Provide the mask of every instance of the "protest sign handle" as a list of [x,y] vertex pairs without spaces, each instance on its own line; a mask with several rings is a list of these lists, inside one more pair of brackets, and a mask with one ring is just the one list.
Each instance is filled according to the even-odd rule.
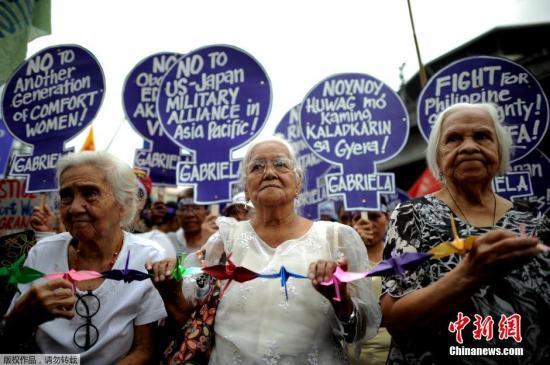
[[210,214],[211,214],[215,216],[219,216],[220,212],[220,208],[219,204],[212,204],[210,207]]
[[362,211],[361,214],[361,219],[368,221],[369,220],[368,213],[367,211]]
[[47,194],[45,192],[41,192],[43,193],[40,193],[40,205],[39,207],[41,211],[44,211],[47,197]]
[[165,187],[163,186],[159,187],[158,188],[158,201],[165,202],[165,196],[166,194]]

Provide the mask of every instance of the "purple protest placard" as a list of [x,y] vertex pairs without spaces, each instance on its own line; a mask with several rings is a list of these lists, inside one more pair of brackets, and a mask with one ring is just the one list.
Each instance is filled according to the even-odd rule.
[[285,114],[277,126],[274,132],[282,135],[290,142],[294,149],[296,154],[296,158],[299,164],[304,170],[306,178],[299,199],[299,208],[301,215],[309,219],[316,220],[320,218],[319,209],[319,204],[327,199],[326,188],[324,178],[325,174],[334,166],[319,158],[309,147],[300,133],[299,125],[301,105],[297,105]]
[[[533,193],[525,198],[532,203],[539,212],[546,214],[550,211],[550,186],[549,182],[550,166],[550,159],[543,152],[538,149],[536,149],[520,160],[513,162],[511,168],[515,172],[523,172],[529,175]],[[516,190],[522,186],[515,186]]]
[[388,160],[399,153],[407,141],[409,128],[408,114],[402,102],[394,91],[381,81],[367,74],[350,73],[331,76],[318,84],[309,92],[302,103],[300,124],[301,132],[310,148],[323,160],[336,164],[341,168],[341,172],[326,175],[327,192],[329,196],[343,196],[346,210],[379,210],[379,194],[384,193],[393,193],[395,190],[394,173],[376,173],[376,163]]
[[492,182],[493,191],[497,194],[507,199],[511,200],[515,198],[527,197],[533,195],[533,189],[530,176],[528,171],[510,171],[503,175],[495,177]]
[[536,148],[541,141],[548,127],[548,101],[539,83],[529,71],[521,66],[507,59],[487,56],[477,56],[459,60],[438,71],[428,82],[419,96],[417,107],[418,125],[423,136],[427,141],[438,114],[447,107],[460,102],[477,103],[487,102],[496,104],[499,109],[500,116],[504,118],[507,129],[513,139],[512,162],[520,159]]
[[13,138],[9,132],[8,132],[3,120],[0,117],[0,176],[4,176],[5,172],[9,159],[11,150],[13,143]]
[[167,73],[162,80],[157,101],[157,110],[164,130],[167,136],[180,146],[193,151],[195,158],[194,163],[180,162],[177,169],[177,184],[195,185],[195,202],[202,204],[220,203],[231,200],[231,186],[238,178],[238,162],[233,160],[231,153],[253,139],[262,129],[269,113],[271,101],[271,89],[270,82],[262,66],[249,54],[235,47],[224,45],[215,45],[198,49],[183,56]]
[[149,148],[137,149],[134,158],[134,165],[145,171],[150,177],[153,184],[164,186],[176,186],[177,165],[180,160],[180,147],[167,137],[162,127],[156,111],[156,102],[159,88],[162,78],[181,56],[180,54],[163,52],[146,57],[135,66],[126,78],[123,90],[123,104],[126,116],[132,126],[148,143]]
[[102,102],[104,91],[104,79],[103,72],[97,60],[88,50],[76,45],[60,45],[47,48],[32,56],[16,70],[7,83],[2,96],[2,109],[7,128],[13,136],[24,142],[33,146],[32,155],[16,156],[11,166],[10,175],[17,176],[28,176],[26,190],[30,192],[52,191],[57,189],[55,178],[55,168],[60,157],[73,149],[64,149],[64,143],[80,132],[93,120]]

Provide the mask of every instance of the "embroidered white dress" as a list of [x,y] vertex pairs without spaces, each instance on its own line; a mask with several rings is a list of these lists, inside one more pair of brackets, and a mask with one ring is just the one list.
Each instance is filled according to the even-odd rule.
[[[343,331],[330,302],[313,288],[310,279],[292,278],[287,281],[288,301],[280,279],[259,278],[243,283],[231,282],[220,301],[215,322],[215,346],[209,364],[343,364],[347,363],[341,344]],[[259,238],[248,221],[241,222],[221,217],[217,222],[220,229],[206,244],[206,260],[212,264],[217,263],[223,250],[237,266],[243,266],[258,273],[277,273],[283,265],[288,271],[306,276],[310,263],[320,259],[335,260],[345,255],[349,261],[348,271],[366,271],[368,262],[366,249],[357,233],[351,227],[331,222],[315,222],[309,231],[300,238],[287,241],[273,249]],[[379,305],[371,289],[369,278],[351,283],[350,289],[357,312],[357,324],[355,342],[359,344],[376,335],[381,317]],[[196,256],[192,255],[186,260],[186,265],[197,265]]]

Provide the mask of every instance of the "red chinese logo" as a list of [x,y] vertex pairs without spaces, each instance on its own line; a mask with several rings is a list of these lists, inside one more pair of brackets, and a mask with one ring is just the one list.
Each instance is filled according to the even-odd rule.
[[518,314],[513,314],[507,317],[503,313],[500,320],[498,324],[499,328],[499,339],[503,340],[511,337],[518,343],[522,342],[521,329],[521,316]]
[[[512,337],[518,344],[522,341],[521,330],[521,315],[517,314],[513,314],[509,316],[502,314],[498,324],[498,329],[499,333],[498,338],[501,340],[505,340]],[[475,327],[472,332],[474,340],[480,340],[483,338],[488,341],[493,340],[493,333],[494,321],[491,315],[484,317],[475,313],[474,317],[475,319],[473,323],[474,327]],[[463,344],[462,330],[471,322],[470,317],[464,316],[462,312],[458,312],[457,320],[449,323],[448,329],[450,333],[455,333],[456,343]]]
[[462,331],[471,320],[468,316],[464,317],[462,312],[458,312],[458,317],[457,321],[453,322],[450,322],[449,325],[448,329],[450,333],[455,333],[456,331],[456,341],[461,344],[463,343],[462,335]]
[[487,341],[493,340],[493,329],[494,321],[491,315],[484,318],[476,313],[475,315],[475,319],[473,323],[475,327],[473,334],[473,338],[480,341],[483,336]]

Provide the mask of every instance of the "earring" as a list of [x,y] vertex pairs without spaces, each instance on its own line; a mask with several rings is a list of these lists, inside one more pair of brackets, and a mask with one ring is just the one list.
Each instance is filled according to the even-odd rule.
[[299,197],[299,193],[297,191],[295,194],[295,198],[298,198]]

